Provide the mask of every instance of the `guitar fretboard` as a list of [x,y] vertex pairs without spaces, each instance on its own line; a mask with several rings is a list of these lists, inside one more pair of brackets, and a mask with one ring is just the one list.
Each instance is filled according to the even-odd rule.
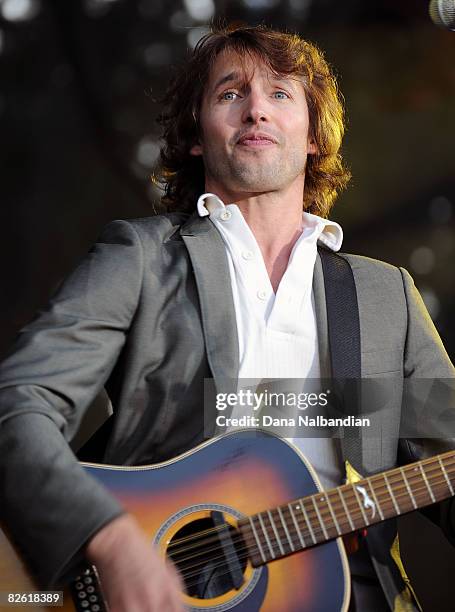
[[239,523],[239,529],[248,548],[253,565],[257,566],[382,521],[417,509],[453,496],[455,488],[455,450],[450,452],[366,478],[357,482],[312,495],[243,519]]

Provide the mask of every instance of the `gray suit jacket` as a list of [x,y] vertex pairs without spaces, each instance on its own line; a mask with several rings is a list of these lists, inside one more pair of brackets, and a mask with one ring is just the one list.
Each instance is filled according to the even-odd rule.
[[[114,410],[113,424],[103,460],[121,465],[161,461],[193,447],[204,439],[203,406],[203,379],[213,377],[217,386],[225,379],[236,378],[238,370],[238,351],[235,315],[224,243],[209,219],[175,213],[137,220],[114,222],[108,225],[85,259],[61,286],[46,310],[20,332],[16,345],[0,368],[0,492],[2,499],[0,518],[43,586],[52,585],[92,534],[122,511],[117,502],[82,470],[67,443],[75,434],[86,410],[105,386]],[[454,370],[409,275],[401,269],[368,258],[346,255],[355,275],[359,303],[363,376],[387,376],[394,379],[391,417],[381,438],[364,443],[357,467],[366,471],[378,471],[393,466],[397,460],[397,438],[401,401],[401,386],[404,377],[454,377]],[[321,262],[317,260],[314,283],[322,373],[330,374],[325,298]]]

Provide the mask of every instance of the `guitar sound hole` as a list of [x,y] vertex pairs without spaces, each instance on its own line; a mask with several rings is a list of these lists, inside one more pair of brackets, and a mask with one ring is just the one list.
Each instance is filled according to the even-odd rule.
[[[192,597],[200,599],[209,599],[223,594],[233,589],[238,588],[243,580],[242,576],[247,564],[244,543],[239,533],[234,527],[222,528],[216,526],[211,518],[203,518],[188,523],[177,532],[169,543],[167,552],[168,556],[177,567],[184,581],[186,593]],[[224,537],[224,546],[220,543]]]

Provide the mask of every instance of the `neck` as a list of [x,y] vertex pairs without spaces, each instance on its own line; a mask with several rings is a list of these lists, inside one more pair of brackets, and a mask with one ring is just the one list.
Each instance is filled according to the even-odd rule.
[[262,254],[273,289],[276,293],[280,281],[287,267],[292,248],[302,232],[302,216],[303,186],[295,183],[284,190],[262,193],[239,193],[235,194],[225,193],[221,194],[219,189],[206,189],[217,194],[226,203],[233,203],[237,204],[256,239]]

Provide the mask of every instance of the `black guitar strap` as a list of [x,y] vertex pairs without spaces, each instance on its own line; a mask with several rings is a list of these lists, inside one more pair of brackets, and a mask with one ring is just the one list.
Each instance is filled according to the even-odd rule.
[[[341,407],[345,415],[358,415],[360,411],[361,347],[359,312],[356,288],[354,277],[350,264],[343,256],[321,246],[317,248],[322,261],[328,324],[328,336],[333,384],[339,389],[339,398]],[[341,442],[343,457],[349,461],[358,472],[363,473],[362,449],[360,428],[350,427],[343,432]]]
[[[329,344],[333,382],[340,383],[341,393],[341,405],[345,414],[358,415],[361,410],[361,346],[359,312],[355,281],[352,269],[347,259],[321,246],[318,250],[322,261],[327,311]],[[389,550],[397,534],[395,521],[390,520],[369,528],[366,541],[373,565],[391,609],[395,609],[396,596],[402,592],[405,585],[396,565],[391,556],[384,556],[384,551]],[[346,429],[340,443],[343,455],[362,476],[368,476],[368,470],[364,467],[362,440],[360,429],[355,427]],[[416,612],[420,609],[409,602],[409,609]]]

